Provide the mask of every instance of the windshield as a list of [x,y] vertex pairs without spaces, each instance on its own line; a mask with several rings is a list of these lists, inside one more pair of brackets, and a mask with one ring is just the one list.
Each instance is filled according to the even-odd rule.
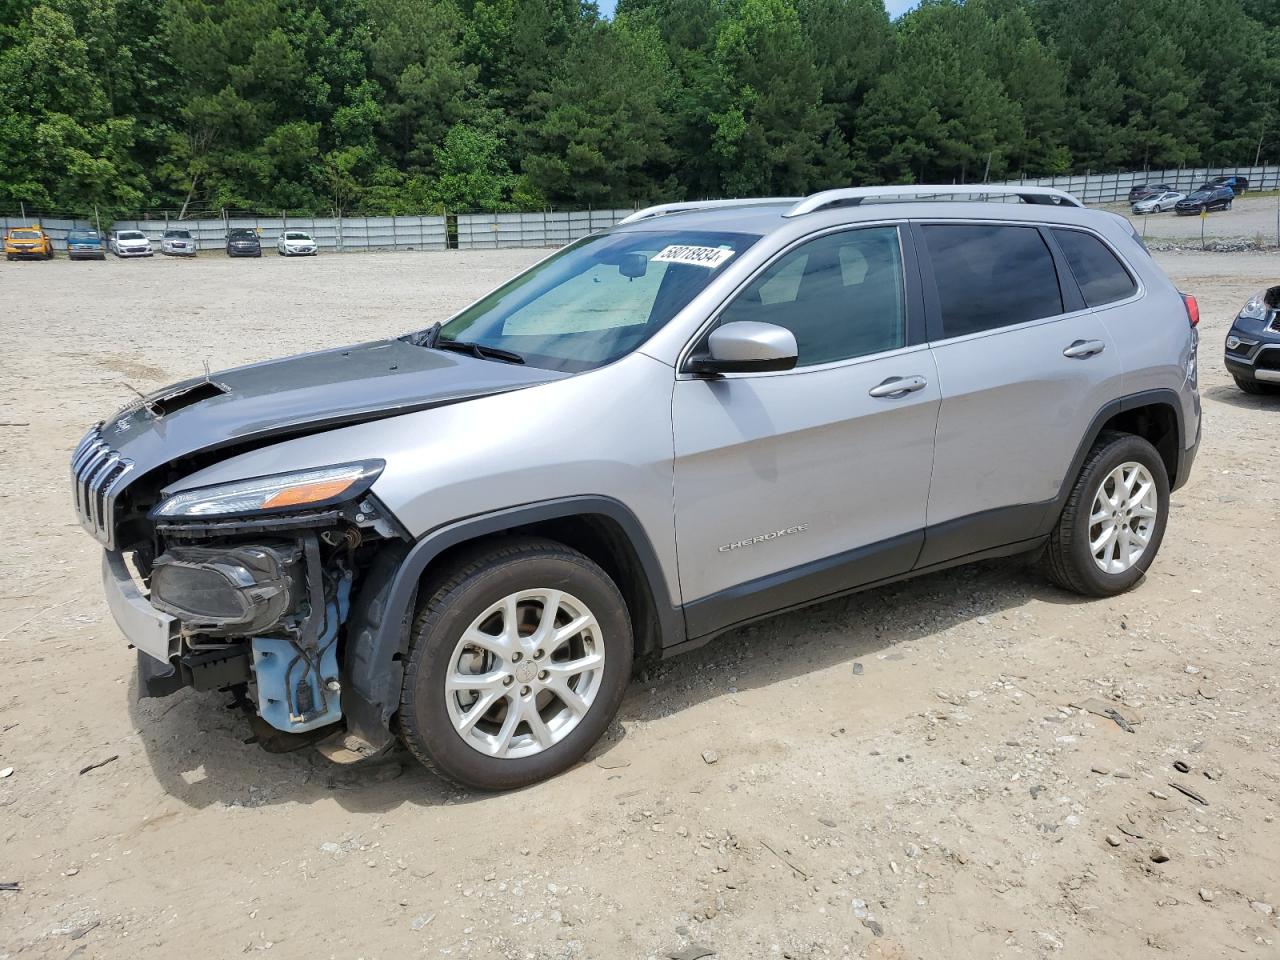
[[165,232],[164,236],[169,238],[184,239],[189,239],[191,235],[189,231],[183,230],[170,230]]
[[31,230],[13,230],[10,235],[15,239],[30,240],[39,239],[39,233]]
[[653,231],[597,235],[578,241],[522,274],[444,324],[439,339],[442,344],[454,341],[514,353],[531,365],[576,373],[606,364],[628,354],[669,321],[737,255],[751,246],[759,237],[733,233]]
[[310,236],[306,234],[298,232],[290,232],[285,234],[285,240],[298,240],[307,241],[311,240]]
[[136,231],[123,231],[117,234],[118,239],[123,240],[145,240],[146,238],[143,233]]
[[240,229],[230,231],[230,237],[233,239],[256,239],[256,234],[254,231],[247,229]]
[[90,231],[70,231],[67,236],[67,240],[84,241],[98,241],[97,235]]

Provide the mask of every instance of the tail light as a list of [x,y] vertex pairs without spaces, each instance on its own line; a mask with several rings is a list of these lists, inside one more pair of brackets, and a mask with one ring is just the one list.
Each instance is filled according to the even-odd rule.
[[1181,294],[1190,324],[1193,328],[1197,326],[1200,320],[1200,313],[1197,300],[1193,295],[1185,294]]

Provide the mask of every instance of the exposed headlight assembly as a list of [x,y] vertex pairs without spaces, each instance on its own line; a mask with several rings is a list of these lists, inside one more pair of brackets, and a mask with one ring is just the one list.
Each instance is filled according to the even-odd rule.
[[165,498],[152,512],[152,517],[208,517],[253,515],[332,506],[358,498],[370,488],[385,465],[383,461],[375,460],[292,472],[182,491]]

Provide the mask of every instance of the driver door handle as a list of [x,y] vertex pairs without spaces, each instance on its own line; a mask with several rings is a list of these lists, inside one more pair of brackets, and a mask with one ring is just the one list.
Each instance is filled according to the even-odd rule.
[[1081,359],[1094,356],[1103,352],[1106,345],[1104,341],[1096,340],[1077,340],[1063,350],[1063,355],[1068,358]]
[[890,377],[868,391],[869,395],[874,398],[897,398],[922,389],[927,385],[927,381],[923,376],[916,375],[905,377]]

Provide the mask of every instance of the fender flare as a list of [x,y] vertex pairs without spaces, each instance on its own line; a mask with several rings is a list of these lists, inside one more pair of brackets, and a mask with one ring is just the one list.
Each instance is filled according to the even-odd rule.
[[1162,405],[1171,408],[1175,419],[1175,429],[1178,446],[1178,476],[1169,476],[1171,490],[1185,483],[1190,461],[1194,456],[1193,446],[1198,443],[1198,437],[1189,444],[1181,399],[1177,392],[1169,388],[1157,388],[1119,398],[1106,404],[1093,418],[1070,464],[1057,496],[1051,501],[1036,536],[1047,536],[1056,524],[1064,508],[1087,457],[1107,422],[1117,415],[1145,406]]
[[640,565],[655,613],[661,648],[683,642],[686,627],[681,609],[673,604],[662,567],[649,537],[632,511],[621,502],[605,496],[577,496],[512,507],[450,523],[429,532],[415,542],[386,549],[374,562],[354,603],[347,627],[347,643],[343,661],[343,709],[349,732],[379,749],[391,741],[390,722],[399,705],[403,668],[400,658],[407,650],[420,579],[431,563],[445,551],[468,541],[534,523],[571,517],[597,515],[615,522],[626,537]]

